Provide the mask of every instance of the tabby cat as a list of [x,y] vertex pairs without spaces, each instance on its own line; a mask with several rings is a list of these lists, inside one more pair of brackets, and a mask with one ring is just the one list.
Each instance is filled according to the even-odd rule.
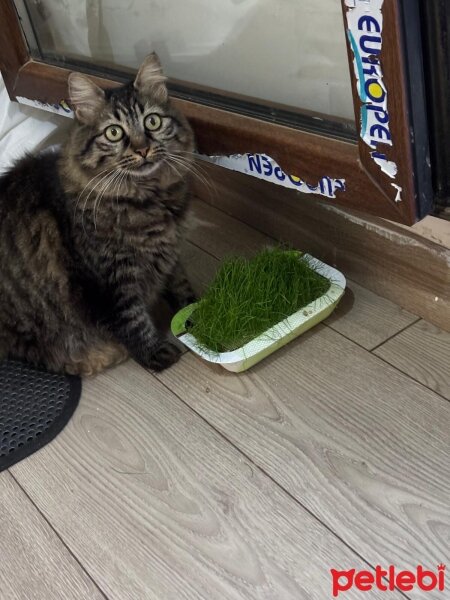
[[25,157],[0,179],[0,359],[9,356],[42,365],[52,371],[84,375],[94,374],[131,356],[143,366],[156,370],[167,368],[179,358],[179,350],[155,328],[152,311],[155,301],[162,295],[176,310],[192,301],[193,293],[179,261],[180,247],[188,210],[189,182],[194,150],[194,138],[187,120],[172,106],[158,57],[153,53],[145,59],[134,81],[120,88],[103,91],[86,76],[72,72],[69,78],[70,99],[76,118],[67,142],[59,152]]

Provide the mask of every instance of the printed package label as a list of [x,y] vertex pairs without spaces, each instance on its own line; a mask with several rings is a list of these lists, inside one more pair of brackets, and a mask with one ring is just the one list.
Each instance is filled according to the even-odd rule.
[[[348,9],[346,14],[347,24],[347,34],[354,58],[354,68],[358,86],[358,91],[361,102],[361,138],[372,149],[371,154],[374,161],[390,178],[395,180],[398,170],[397,164],[387,158],[383,146],[393,146],[393,140],[390,128],[390,119],[387,104],[388,93],[383,80],[383,74],[380,60],[382,47],[383,17],[382,12],[383,0],[344,0]],[[397,192],[396,202],[401,201],[401,187],[392,183]]]
[[304,181],[299,177],[286,174],[274,159],[264,154],[239,154],[228,156],[211,156],[199,155],[205,161],[261,179],[277,184],[290,189],[295,189],[304,193],[319,194],[329,198],[335,198],[337,192],[341,192],[345,191],[345,179],[335,179],[325,176],[320,179],[316,184],[312,185]]

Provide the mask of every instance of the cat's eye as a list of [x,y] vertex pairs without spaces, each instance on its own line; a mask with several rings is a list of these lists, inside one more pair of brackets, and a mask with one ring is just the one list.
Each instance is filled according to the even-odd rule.
[[107,139],[112,142],[116,142],[120,141],[123,137],[124,133],[123,129],[120,126],[116,125],[110,125],[105,129],[104,133]]
[[144,121],[144,125],[147,130],[152,131],[156,131],[160,129],[162,125],[162,118],[157,113],[153,113],[148,115],[147,115]]

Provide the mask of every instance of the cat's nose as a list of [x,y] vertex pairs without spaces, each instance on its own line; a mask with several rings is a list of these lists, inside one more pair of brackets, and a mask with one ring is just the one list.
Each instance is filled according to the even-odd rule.
[[144,158],[146,157],[148,152],[148,148],[143,148],[139,149],[136,149],[135,152],[142,156]]

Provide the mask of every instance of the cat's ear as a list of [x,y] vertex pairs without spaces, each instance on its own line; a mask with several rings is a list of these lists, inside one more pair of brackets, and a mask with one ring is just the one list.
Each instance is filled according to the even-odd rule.
[[73,72],[69,76],[68,81],[70,101],[73,107],[77,119],[84,124],[94,124],[105,104],[105,96],[103,90],[87,77],[81,74]]
[[146,57],[140,67],[134,82],[135,89],[143,96],[148,96],[154,99],[156,102],[164,104],[168,98],[168,91],[166,85],[167,78],[164,76],[161,64],[158,56],[155,52]]

